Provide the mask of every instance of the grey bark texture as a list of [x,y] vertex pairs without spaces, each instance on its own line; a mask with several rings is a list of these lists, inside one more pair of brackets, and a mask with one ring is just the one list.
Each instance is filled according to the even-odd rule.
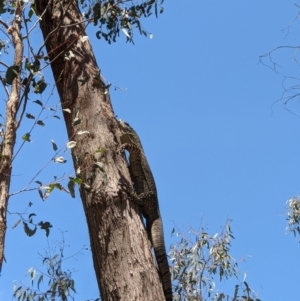
[[[74,165],[78,177],[82,179],[85,185],[81,185],[80,192],[88,226],[95,270],[98,283],[103,301],[112,300],[148,300],[164,300],[164,295],[152,255],[146,233],[142,224],[137,206],[128,202],[128,197],[118,184],[121,177],[127,179],[130,183],[130,178],[127,165],[119,151],[120,147],[120,142],[117,122],[115,118],[109,95],[103,82],[89,41],[84,39],[86,35],[83,21],[75,1],[49,0],[36,0],[37,11],[41,18],[40,24],[63,109],[70,109],[71,113],[64,111],[64,115],[69,139],[77,142],[76,147],[72,149]],[[79,130],[89,131],[87,135],[76,135]],[[71,52],[75,57],[68,59]],[[73,123],[76,117],[80,122]],[[98,52],[101,46],[100,42]]]

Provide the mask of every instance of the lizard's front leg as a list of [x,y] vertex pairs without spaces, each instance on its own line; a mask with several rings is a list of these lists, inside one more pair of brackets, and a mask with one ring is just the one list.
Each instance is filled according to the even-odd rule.
[[152,191],[139,194],[140,195],[137,195],[132,186],[131,186],[127,183],[121,182],[121,179],[119,183],[119,184],[128,194],[130,198],[130,200],[142,206],[145,206],[145,203],[151,203],[156,200],[156,194],[153,192]]

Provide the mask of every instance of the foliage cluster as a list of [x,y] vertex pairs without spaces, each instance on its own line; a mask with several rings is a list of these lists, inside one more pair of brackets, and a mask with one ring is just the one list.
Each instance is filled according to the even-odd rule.
[[133,43],[134,28],[138,29],[139,33],[147,37],[150,34],[145,30],[140,21],[142,17],[147,18],[153,14],[153,9],[156,17],[164,11],[163,4],[164,0],[134,1],[115,0],[99,1],[89,1],[81,0],[80,5],[86,19],[93,22],[99,29],[96,33],[96,36],[99,40],[102,36],[109,44],[116,42],[116,38],[120,36],[120,30],[125,34],[127,42]]
[[[76,254],[66,258],[64,256],[65,247],[64,238],[61,241],[52,243],[51,247],[53,248],[46,252],[45,256],[41,256],[42,263],[46,268],[45,272],[32,267],[28,271],[26,276],[30,278],[29,284],[19,283],[15,283],[13,290],[13,297],[19,301],[46,301],[50,300],[52,301],[57,300],[61,301],[74,300],[76,292],[74,279],[72,277],[72,271],[63,269],[63,262],[67,259],[74,258],[77,254],[81,253],[84,247]],[[99,301],[100,297],[96,299],[92,301]]]
[[293,233],[295,237],[298,235],[300,235],[300,197],[293,197],[287,201],[287,222],[288,220],[287,230]]
[[[221,233],[210,236],[204,228],[197,232],[192,229],[189,232],[191,237],[189,238],[182,232],[176,233],[181,238],[178,244],[171,246],[171,250],[169,254],[172,262],[171,269],[172,278],[175,286],[173,297],[173,301],[202,301],[206,300],[219,301],[223,300],[242,301],[260,301],[257,297],[257,295],[251,288],[245,280],[245,273],[244,280],[240,280],[238,268],[238,262],[230,255],[231,240],[233,237],[230,225],[230,221],[227,221]],[[236,279],[237,283],[231,296],[226,293],[222,292],[217,289],[217,284],[229,278]]]

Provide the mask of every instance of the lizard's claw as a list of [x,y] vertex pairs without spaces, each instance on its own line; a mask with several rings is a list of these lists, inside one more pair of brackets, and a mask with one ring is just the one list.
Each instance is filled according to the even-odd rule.
[[124,190],[128,191],[126,190],[133,190],[132,186],[129,184],[127,180],[122,177],[119,179],[118,186],[121,186]]
[[127,193],[127,195],[134,199],[138,198],[137,197],[137,195],[132,186],[133,185],[131,185],[126,181],[125,183],[124,179],[120,178],[118,185],[119,187],[120,185],[121,189]]

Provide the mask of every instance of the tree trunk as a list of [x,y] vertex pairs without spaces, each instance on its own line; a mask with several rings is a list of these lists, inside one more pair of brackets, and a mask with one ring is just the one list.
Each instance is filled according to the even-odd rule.
[[[23,43],[20,35],[21,25],[21,19],[22,11],[20,1],[16,1],[15,5],[15,17],[12,24],[9,28],[6,28],[8,33],[12,36],[12,42],[14,49],[14,57],[13,66],[15,66],[16,75],[11,84],[11,90],[6,105],[5,128],[0,145],[0,272],[4,258],[4,247],[6,228],[6,215],[9,196],[9,191],[11,179],[13,152],[16,139],[17,123],[16,119],[20,97],[20,90],[21,86],[20,81],[20,73],[17,69],[21,70],[23,55]],[[4,23],[2,23],[3,27]]]
[[[163,291],[153,259],[148,239],[142,223],[138,209],[133,203],[129,203],[127,196],[118,184],[121,177],[125,178],[130,182],[129,172],[125,161],[119,152],[120,142],[117,122],[114,115],[109,95],[103,82],[89,41],[84,39],[86,35],[84,25],[76,1],[49,0],[35,0],[38,13],[41,17],[40,24],[58,91],[61,99],[63,109],[68,109],[72,112],[64,111],[64,116],[68,133],[69,139],[78,143],[72,150],[73,159],[77,177],[81,178],[83,182],[80,188],[80,193],[87,220],[95,270],[102,299],[107,300],[164,300]],[[88,133],[79,136],[77,131],[87,131]]]

